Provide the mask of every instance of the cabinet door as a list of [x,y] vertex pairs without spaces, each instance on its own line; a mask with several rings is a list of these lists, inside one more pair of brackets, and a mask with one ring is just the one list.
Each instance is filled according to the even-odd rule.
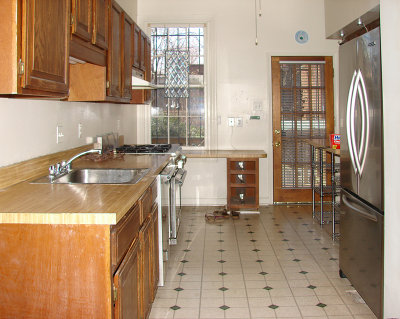
[[131,99],[132,83],[132,48],[133,50],[132,39],[133,22],[128,15],[124,13],[123,24],[123,37],[124,53],[123,58],[124,56],[123,71],[123,97]]
[[86,41],[91,41],[92,35],[92,24],[91,20],[92,16],[92,3],[91,5],[92,0],[72,0],[71,4],[72,6],[71,10],[72,30],[72,34],[76,35]]
[[68,82],[69,40],[70,25],[69,24],[70,0],[61,0],[57,1],[43,0],[28,0],[23,2],[23,16],[26,23],[23,24],[22,53],[22,60],[25,64],[24,76],[21,77],[21,87],[25,89],[40,90],[68,94]]
[[141,240],[142,272],[142,308],[142,317],[147,318],[151,308],[152,298],[152,256],[151,251],[152,239],[151,241],[152,227],[151,218],[148,218],[144,224],[141,231]]
[[99,47],[103,49],[108,49],[108,30],[109,8],[109,0],[93,0],[93,34],[92,43]]
[[146,64],[145,60],[146,61],[145,57],[146,45],[147,36],[146,35],[143,31],[141,31],[140,40],[140,63],[139,68],[144,71],[145,71]]
[[121,97],[122,85],[122,74],[122,66],[121,68],[122,60],[122,44],[121,42],[122,10],[118,4],[114,0],[111,7],[110,18],[109,47],[108,48],[108,63],[107,72],[108,82],[107,84],[108,88],[107,95],[114,97]]
[[140,318],[140,246],[137,240],[127,253],[123,261],[114,276],[113,282],[114,284],[113,295],[114,305],[114,319],[135,319]]
[[[145,79],[150,82],[151,82],[151,44],[150,39],[146,37],[145,59]],[[148,104],[149,101],[150,103],[152,90],[145,90],[145,100]]]
[[156,203],[153,207],[152,214],[152,241],[153,239],[152,248],[152,262],[153,260],[152,267],[153,271],[152,272],[152,300],[154,301],[158,285],[159,277],[159,244],[158,239],[159,241],[158,234],[158,206]]
[[140,68],[140,51],[141,35],[140,28],[135,24],[134,23],[133,38],[133,66],[137,68]]

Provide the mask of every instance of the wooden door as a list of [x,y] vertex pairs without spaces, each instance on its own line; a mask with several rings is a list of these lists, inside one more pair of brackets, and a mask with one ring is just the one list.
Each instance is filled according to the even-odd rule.
[[107,75],[108,85],[107,83],[108,88],[107,95],[114,97],[121,97],[122,89],[122,68],[121,64],[123,60],[123,56],[121,39],[122,23],[122,10],[120,6],[114,1],[112,3],[110,15],[109,38]]
[[151,308],[152,300],[152,268],[151,270],[152,261],[151,246],[152,242],[151,238],[152,228],[151,218],[148,218],[145,222],[141,230],[140,235],[141,242],[142,270],[141,272],[142,276],[142,317],[147,318]]
[[22,60],[25,64],[24,71],[24,76],[21,77],[21,88],[31,90],[40,90],[60,93],[64,94],[68,94],[69,72],[69,40],[70,25],[69,21],[70,11],[70,0],[28,0],[23,2],[22,41]]
[[134,22],[133,39],[133,66],[137,68],[140,68],[140,52],[141,34],[140,29]]
[[123,97],[131,99],[132,85],[132,51],[133,47],[132,43],[133,39],[133,21],[128,15],[124,13],[123,22],[123,40],[124,38],[123,45],[124,49],[123,60]]
[[305,141],[313,138],[329,143],[329,134],[333,133],[333,76],[332,57],[272,57],[272,85],[273,107],[273,150],[274,172],[274,202],[311,202],[312,198],[311,181],[311,160],[310,147]]
[[114,319],[136,319],[140,318],[140,308],[141,304],[140,289],[140,247],[139,242],[137,239],[131,248],[130,248],[117,271],[114,276],[113,282],[114,284]]
[[158,227],[158,206],[156,203],[153,207],[152,214],[152,301],[154,301],[158,285],[159,277],[159,258]]
[[109,0],[93,0],[93,34],[92,43],[99,47],[99,48],[107,50],[108,46],[108,33],[109,11]]
[[71,0],[71,5],[72,34],[77,36],[86,41],[91,42],[92,36],[92,0]]

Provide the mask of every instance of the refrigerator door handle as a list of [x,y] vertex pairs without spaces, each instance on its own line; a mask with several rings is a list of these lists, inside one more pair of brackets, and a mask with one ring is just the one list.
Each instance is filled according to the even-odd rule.
[[358,213],[364,217],[365,218],[370,220],[374,222],[376,222],[378,221],[376,216],[375,215],[368,212],[370,209],[369,207],[360,201],[357,201],[356,205],[360,206],[366,210],[363,210],[355,206],[351,203],[350,202],[350,198],[346,195],[345,191],[342,191],[342,199],[343,203],[354,211]]
[[353,144],[352,137],[352,125],[353,125],[351,117],[353,106],[353,102],[352,104],[354,92],[354,86],[357,75],[357,71],[354,71],[354,72],[349,90],[347,104],[346,113],[346,128],[348,143],[348,145],[350,157],[355,174],[357,173],[357,168],[355,162],[355,157]]
[[359,71],[360,85],[358,89],[361,105],[362,121],[362,133],[360,145],[360,156],[359,160],[361,164],[360,171],[359,170],[360,178],[362,175],[367,155],[369,140],[369,108],[368,99],[366,91],[366,86],[360,69]]
[[[361,167],[359,159],[360,158],[359,153],[357,149],[356,139],[355,128],[355,117],[356,99],[359,92],[360,75],[360,71],[355,72],[357,73],[353,89],[352,96],[351,106],[350,117],[351,129],[350,133],[352,149],[353,149],[354,158],[355,166],[356,166],[355,171],[355,175],[360,174]],[[361,103],[362,99],[359,97]],[[363,124],[362,126],[362,131],[363,129]]]

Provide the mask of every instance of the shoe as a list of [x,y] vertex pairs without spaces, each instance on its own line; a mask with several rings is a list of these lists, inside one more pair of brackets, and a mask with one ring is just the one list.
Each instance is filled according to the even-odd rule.
[[231,211],[232,220],[233,219],[239,219],[240,217],[240,212],[236,211]]

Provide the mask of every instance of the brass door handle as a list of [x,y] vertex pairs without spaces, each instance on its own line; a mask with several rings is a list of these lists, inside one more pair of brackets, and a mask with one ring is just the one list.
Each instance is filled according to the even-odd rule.
[[274,131],[275,134],[280,134],[280,130],[276,129]]
[[274,145],[276,147],[278,147],[282,144],[279,142],[275,142]]

